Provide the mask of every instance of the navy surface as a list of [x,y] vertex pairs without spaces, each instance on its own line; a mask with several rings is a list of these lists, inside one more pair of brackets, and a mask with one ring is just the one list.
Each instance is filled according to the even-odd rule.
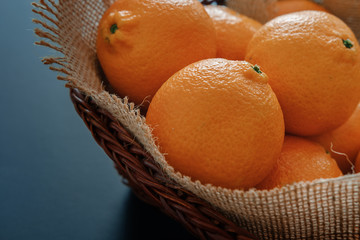
[[37,239],[38,240],[83,239],[89,240],[149,239],[193,239],[183,228],[183,227],[157,210],[145,204],[132,195],[131,190],[123,184],[111,161],[92,138],[90,133],[73,108],[69,95],[69,90],[64,87],[65,82],[56,80],[56,73],[51,71],[41,63],[41,57],[55,53],[46,48],[35,46],[33,42],[38,39],[33,32],[35,25],[31,21],[35,16],[31,11],[31,1],[6,1],[1,3],[0,14],[0,73],[1,79],[0,102],[0,240],[7,240]]

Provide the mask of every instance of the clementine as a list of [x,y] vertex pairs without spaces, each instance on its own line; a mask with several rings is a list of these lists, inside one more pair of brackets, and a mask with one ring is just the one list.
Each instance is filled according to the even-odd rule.
[[322,178],[335,178],[343,175],[336,163],[321,145],[301,137],[286,135],[280,156],[275,166],[271,172],[261,183],[255,187],[259,189],[272,189],[276,187],[280,187],[297,182],[306,181],[311,181]]
[[311,139],[321,144],[331,155],[337,162],[341,170],[345,173],[350,172],[352,165],[355,161],[357,153],[360,149],[360,103],[355,111],[347,121],[342,125],[338,128],[332,131],[323,134],[318,136],[311,137]]
[[271,171],[280,153],[284,135],[284,125],[282,111],[275,95],[268,83],[267,77],[258,67],[244,61],[234,61],[219,58],[203,60],[189,65],[176,73],[164,83],[155,95],[150,104],[146,117],[146,121],[153,129],[153,134],[168,163],[177,171],[203,183],[233,189],[245,189],[256,185]]
[[142,103],[146,97],[149,101],[160,86],[174,73],[189,64],[199,60],[214,57],[216,53],[215,31],[212,21],[199,1],[191,0],[118,0],[104,13],[98,27],[98,33],[96,47],[99,60],[109,83],[121,97],[128,96],[130,100],[138,104]]
[[328,12],[329,11],[322,6],[310,0],[286,0],[282,1],[276,1],[271,9],[270,15],[272,19],[278,16],[294,12],[308,10],[312,10]]
[[349,118],[356,107],[360,99],[360,51],[358,42],[350,28],[340,19],[328,13],[317,11],[302,11],[277,17],[263,25],[255,34],[249,43],[245,59],[251,63],[260,65],[269,77],[269,82],[280,102],[284,115],[286,131],[293,134],[305,136],[321,134],[339,127]]
[[250,40],[254,34],[262,25],[261,23],[246,16],[238,13],[225,6],[213,5],[206,5],[205,9],[213,21],[216,32],[217,52],[216,56],[220,58],[224,58],[232,60],[243,60],[245,56],[247,45]]

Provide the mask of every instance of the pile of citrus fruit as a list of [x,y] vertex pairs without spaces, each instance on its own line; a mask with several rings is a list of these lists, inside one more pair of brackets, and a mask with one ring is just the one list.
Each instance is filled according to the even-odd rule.
[[147,110],[146,121],[153,130],[153,135],[168,163],[177,171],[202,183],[233,189],[270,189],[301,181],[310,181],[321,178],[333,178],[360,170],[360,51],[358,41],[349,27],[341,20],[322,7],[307,0],[284,0],[276,3],[270,20],[263,24],[223,6],[204,6],[197,0],[118,0],[104,14],[98,26],[97,55],[109,83],[119,96],[126,97]]

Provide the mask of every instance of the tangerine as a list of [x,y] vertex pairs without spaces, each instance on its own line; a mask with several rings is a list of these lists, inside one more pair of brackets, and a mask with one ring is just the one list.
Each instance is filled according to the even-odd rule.
[[219,58],[225,58],[231,60],[243,60],[245,57],[247,45],[250,40],[254,34],[262,25],[261,23],[244,15],[240,14],[229,8],[224,6],[216,5],[206,5],[205,9],[213,21],[216,32],[217,52],[216,56]]
[[177,71],[191,63],[203,59],[215,57],[216,53],[215,31],[212,21],[199,1],[192,0],[119,0],[112,4],[102,17],[99,24],[96,44],[97,54],[102,67],[109,83],[120,96],[128,96],[130,100],[138,104],[142,103],[147,96],[149,101],[160,86],[172,75]]
[[245,60],[260,65],[269,78],[269,82],[280,102],[284,115],[286,130],[290,134],[305,136],[318,135],[336,128],[343,124],[351,115],[355,109],[360,99],[360,51],[358,42],[350,28],[341,20],[335,16],[328,13],[317,11],[302,11],[280,16],[264,24],[255,34],[249,43]]
[[325,150],[321,145],[301,137],[286,135],[284,139],[284,142],[281,153],[274,168],[271,172],[261,183],[255,187],[259,189],[272,189],[276,187],[280,187],[297,182],[306,181],[311,181],[322,178],[335,178],[343,175],[336,162]]
[[244,189],[255,186],[270,172],[280,153],[284,135],[284,125],[282,111],[275,95],[268,83],[267,76],[258,67],[244,61],[235,61],[217,58],[199,61],[189,65],[176,73],[164,83],[155,95],[150,104],[146,117],[146,121],[153,129],[153,136],[157,139],[160,151],[164,153],[167,161],[175,170],[204,184],[210,184],[232,189]]
[[332,131],[323,134],[318,136],[313,137],[309,138],[319,143],[326,149],[337,162],[341,170],[345,173],[350,172],[353,163],[355,162],[356,156],[360,148],[360,103],[355,111],[347,121],[342,125],[338,128]]
[[273,6],[272,11],[270,14],[272,19],[273,18],[282,15],[294,12],[308,10],[312,10],[328,12],[329,11],[322,6],[312,1],[308,0],[285,0],[283,1],[276,1]]

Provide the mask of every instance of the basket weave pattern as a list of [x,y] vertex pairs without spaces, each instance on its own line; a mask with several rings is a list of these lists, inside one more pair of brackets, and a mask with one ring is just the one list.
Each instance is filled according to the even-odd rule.
[[[101,81],[106,81],[96,58],[94,33],[101,14],[114,0],[41,0],[34,4],[33,12],[40,17],[33,21],[42,27],[35,29],[35,33],[42,38],[36,43],[54,50],[61,55],[43,58],[44,64],[50,65],[50,69],[60,73],[58,79],[65,80],[70,90],[70,95],[76,110],[97,142],[114,162],[117,170],[126,182],[141,199],[158,208],[185,226],[188,230],[201,239],[252,239],[256,237],[248,232],[265,239],[360,239],[360,175],[331,180],[296,184],[273,191],[235,191],[207,186],[171,172],[171,168],[164,166],[163,155],[157,150],[145,121],[139,110],[126,98],[120,98],[104,90],[105,86]],[[259,17],[258,20],[266,19],[266,15],[260,13],[276,0],[227,0],[228,5],[240,12]],[[330,6],[336,0],[323,0]],[[204,0],[205,5],[216,1]],[[349,4],[352,0],[345,0]],[[221,0],[216,2],[225,3]]]
[[126,183],[132,188],[134,192],[139,198],[152,205],[157,207],[170,216],[181,223],[191,232],[201,239],[256,239],[249,232],[239,227],[215,210],[206,202],[200,199],[193,194],[181,188],[166,177],[150,155],[134,139],[109,113],[95,105],[88,96],[86,97],[77,89],[70,88],[70,96],[77,112],[91,132],[95,140],[104,150],[109,157],[113,160],[120,175],[126,179]]

